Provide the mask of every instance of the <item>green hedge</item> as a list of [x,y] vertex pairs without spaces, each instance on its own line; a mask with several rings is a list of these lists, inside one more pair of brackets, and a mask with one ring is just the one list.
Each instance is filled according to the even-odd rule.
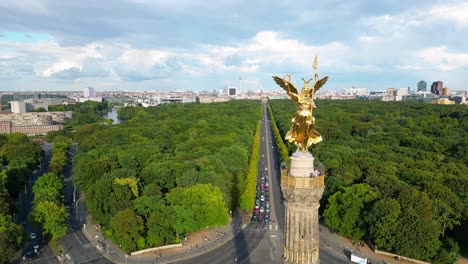
[[260,152],[260,144],[261,126],[261,122],[259,121],[256,128],[255,134],[253,139],[252,150],[251,158],[249,164],[249,168],[246,180],[244,191],[241,196],[240,201],[240,207],[246,210],[250,210],[254,207],[254,203],[256,192],[256,188],[258,172],[258,167]]
[[284,142],[281,134],[277,126],[277,124],[274,115],[270,106],[268,106],[268,110],[270,115],[271,125],[273,129],[274,136],[276,144],[280,154],[280,160],[282,163],[286,163],[288,167],[290,164],[290,158],[288,150]]

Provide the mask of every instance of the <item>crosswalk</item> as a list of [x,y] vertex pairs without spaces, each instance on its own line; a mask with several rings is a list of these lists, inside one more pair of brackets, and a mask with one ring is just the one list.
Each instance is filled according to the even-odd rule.
[[256,228],[256,230],[260,231],[264,229],[272,230],[274,231],[278,231],[279,229],[277,224],[274,225],[270,224],[265,228]]

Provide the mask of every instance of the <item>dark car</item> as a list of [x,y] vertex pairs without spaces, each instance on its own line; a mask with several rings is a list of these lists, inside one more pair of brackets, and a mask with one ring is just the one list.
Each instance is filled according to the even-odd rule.
[[31,252],[27,252],[23,257],[24,260],[31,260],[37,257],[37,253],[33,251],[29,251]]

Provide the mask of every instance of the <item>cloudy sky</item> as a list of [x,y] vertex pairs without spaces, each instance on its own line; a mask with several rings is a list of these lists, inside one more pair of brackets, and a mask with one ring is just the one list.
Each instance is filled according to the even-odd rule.
[[324,89],[337,90],[354,86],[376,90],[391,87],[414,87],[419,80],[426,80],[429,84],[441,79],[447,87],[456,90],[468,90],[468,1],[400,0],[329,0],[317,1],[303,0],[287,1],[265,0],[123,0],[103,1],[87,0],[73,1],[51,0],[0,0],[0,90],[81,90],[89,85],[98,90],[217,90],[226,85],[239,86],[239,77],[242,76],[241,88],[253,90],[278,90],[270,76],[290,73],[296,85],[301,86],[300,77],[308,78],[312,76],[312,63],[315,53],[319,58],[319,74],[331,76]]

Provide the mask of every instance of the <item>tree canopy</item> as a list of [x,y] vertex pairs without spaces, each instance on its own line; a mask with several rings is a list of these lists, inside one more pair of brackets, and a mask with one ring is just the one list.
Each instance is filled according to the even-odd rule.
[[[207,227],[226,224],[228,220],[227,211],[239,205],[240,196],[246,189],[248,184],[246,178],[249,171],[249,165],[258,155],[252,157],[255,142],[254,137],[260,117],[260,105],[258,101],[237,100],[224,103],[202,104],[168,104],[155,107],[126,107],[118,109],[121,124],[110,126],[105,123],[77,127],[78,151],[73,161],[74,182],[86,193],[87,206],[94,221],[102,225],[109,237],[118,243],[126,241],[126,251],[157,245],[176,242],[187,232],[194,232]],[[142,220],[144,228],[125,234],[114,218],[125,214]],[[162,218],[175,219],[167,223],[160,223]]]
[[[457,229],[466,230],[468,201],[468,107],[460,105],[433,105],[420,103],[364,101],[351,100],[346,101],[317,100],[316,120],[317,130],[322,134],[324,141],[310,149],[317,161],[323,163],[326,169],[326,186],[321,205],[325,223],[341,234],[353,238],[369,238],[380,249],[419,259],[437,261],[437,263],[454,263],[456,259],[448,257],[456,255],[457,245],[449,236]],[[271,100],[270,104],[275,117],[276,124],[283,138],[290,125],[290,119],[296,108],[290,100]],[[286,142],[290,154],[296,149]],[[362,193],[364,185],[366,195]]]

